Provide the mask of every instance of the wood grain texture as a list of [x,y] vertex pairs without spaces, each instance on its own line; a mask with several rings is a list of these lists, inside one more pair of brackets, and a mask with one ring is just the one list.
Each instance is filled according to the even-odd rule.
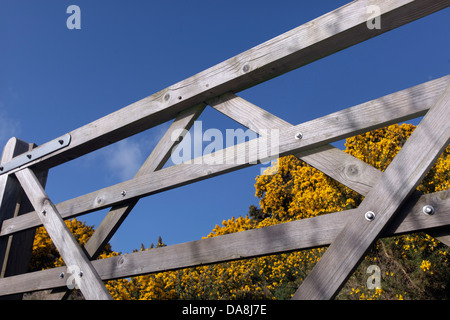
[[[378,170],[358,159],[328,144],[311,150],[308,154],[297,154],[298,158],[337,181],[357,192],[363,195],[368,193],[375,180],[379,178]],[[228,93],[208,102],[213,108],[255,132],[262,135],[267,134],[268,130],[273,129],[283,129],[293,126],[286,121],[231,93]]]
[[[71,132],[72,140],[70,146],[26,165],[45,170],[83,155],[174,118],[178,113],[226,92],[237,92],[272,78],[449,6],[450,1],[413,0],[381,0],[367,1],[359,0],[348,4],[185,80]],[[129,181],[54,206],[49,200],[37,178],[30,169],[17,170],[16,174],[37,210],[21,217],[5,220],[1,230],[2,240],[7,235],[43,224],[49,231],[66,263],[72,261],[85,268],[85,279],[89,279],[83,286],[82,291],[89,299],[110,298],[100,279],[109,279],[188,266],[261,255],[263,251],[280,252],[294,250],[288,237],[299,230],[289,230],[290,224],[285,224],[279,229],[253,230],[231,238],[226,236],[173,246],[151,252],[137,253],[90,263],[66,228],[58,209],[62,209],[63,217],[70,217],[112,206],[120,212],[118,221],[105,221],[107,226],[92,247],[97,248],[113,233],[115,227],[141,197],[238,169],[267,158],[267,150],[260,151],[247,142],[244,146],[245,163],[237,164],[238,148],[234,148],[233,156],[224,156],[221,165],[179,165],[158,172],[156,167]],[[430,94],[438,85],[427,91],[405,96],[393,95],[337,113],[296,126],[283,127],[281,134],[280,155],[295,154],[326,168],[331,158],[343,160],[342,156],[327,143],[396,122],[423,115],[437,96]],[[386,206],[381,219],[377,216],[377,226],[356,253],[352,253],[349,260],[353,263],[373,238],[383,234],[382,229],[394,214],[408,196],[433,155],[429,155],[413,165],[406,161],[406,168],[412,170],[411,175],[383,175],[372,189],[356,184],[363,192],[367,192],[366,205],[377,204],[390,195],[395,201]],[[55,269],[0,280],[0,292],[14,292],[23,287],[61,286],[61,282],[54,277]],[[358,230],[335,228],[333,214],[322,220],[323,236],[321,242],[346,243],[346,232]],[[384,28],[371,30],[366,27],[368,5],[377,5],[380,9]],[[358,170],[333,170],[329,173],[352,183],[348,178]],[[278,242],[270,249],[261,244],[271,231],[275,238],[286,242]],[[407,186],[402,192],[387,192],[387,186],[393,187],[400,177]],[[354,215],[344,219],[351,226],[361,219],[359,210],[344,213]],[[167,160],[168,154],[155,152],[154,156],[160,159],[154,161],[160,165]],[[241,244],[244,236],[251,236],[256,248]],[[448,225],[432,215],[427,221],[440,221],[433,226]],[[444,211],[449,209],[446,201],[439,201],[437,206]],[[300,142],[292,139],[299,130],[305,136]],[[255,126],[262,119],[252,116],[248,125]],[[303,241],[303,246],[314,246],[311,236]],[[309,220],[301,223],[311,231],[311,223],[319,220]],[[348,274],[348,269],[338,271],[340,280]],[[203,163],[216,155],[208,155],[199,160]],[[46,208],[47,215],[39,216],[39,211]],[[385,194],[373,195],[380,188]],[[332,288],[321,296],[331,295]],[[174,180],[166,182],[168,174]],[[230,242],[232,251],[225,249]],[[358,167],[357,160],[350,168]],[[40,216],[38,223],[32,220]],[[414,215],[408,214],[405,221]],[[369,177],[376,176],[367,171]],[[126,197],[121,193],[127,189]],[[443,133],[448,134],[448,126]],[[355,180],[361,182],[359,175]]]
[[[424,115],[430,107],[434,104],[450,82],[450,75],[388,95],[299,125],[280,130],[279,156],[294,154],[301,157],[311,154],[314,149],[332,142],[370,130]],[[181,164],[170,167],[148,174],[57,204],[58,211],[64,219],[99,210],[112,206],[124,204],[132,199],[139,198],[243,168],[257,162],[254,160],[264,161],[268,154],[267,148],[257,148],[251,141],[224,149],[221,164],[212,165],[213,159],[218,159],[213,155],[206,155],[191,162],[201,164]],[[34,213],[29,213],[13,219],[5,220],[0,231],[0,237],[40,225],[40,221]],[[299,131],[303,132],[304,138],[299,141],[294,136]],[[245,162],[238,161],[243,153],[245,157]],[[121,196],[122,190],[126,190],[126,196]]]
[[253,131],[259,134],[263,134],[264,130],[273,129],[280,129],[292,126],[290,123],[278,117],[240,97],[232,93],[227,93],[214,99],[207,101],[209,105],[216,110]]
[[56,208],[49,199],[34,173],[29,168],[16,172],[16,176],[36,211],[52,241],[68,268],[75,265],[82,273],[77,276],[77,283],[85,298],[91,300],[112,300],[112,298],[95,269],[80,247],[61,217]]
[[[35,229],[30,229],[8,237],[8,243],[1,274],[2,276],[6,277],[23,273],[28,271],[29,265],[31,258],[35,233]],[[30,212],[33,208],[25,194],[20,189],[15,210],[14,217]],[[36,147],[34,143],[29,144],[23,141],[16,139],[16,149],[20,149],[24,150],[28,147],[27,151],[30,151]],[[44,171],[37,174],[38,179],[41,185],[45,188],[48,172]]]
[[[176,147],[197,118],[200,116],[206,105],[202,104],[182,112],[176,117],[174,121],[160,140],[144,163],[136,174],[135,177],[153,172],[161,169],[170,157],[172,149]],[[106,245],[140,199],[134,199],[122,205],[112,207],[105,217],[84,246],[85,251],[90,260],[96,259]],[[45,297],[49,300],[60,300],[68,297],[71,291],[67,290],[54,290]],[[173,136],[174,132],[179,134],[175,140]]]
[[[379,0],[365,1],[354,1],[287,32],[184,80],[80,128],[70,132],[72,140],[70,146],[30,163],[26,166],[38,166],[46,169],[61,164],[170,120],[182,111],[227,92],[238,92],[354,45],[450,6],[450,0]],[[367,5],[377,5],[380,9],[382,24],[382,29],[368,29],[366,23],[368,18]]]
[[[163,247],[156,250],[147,250],[91,262],[103,280],[108,280],[209,264],[306,249],[328,245],[333,242],[345,225],[356,218],[358,214],[357,209],[353,209],[266,227]],[[389,225],[380,236],[385,237],[406,233],[424,231],[437,230],[441,227],[450,226],[450,189],[431,194],[427,194],[413,199],[397,213]],[[39,290],[65,286],[65,282],[58,277],[59,273],[64,272],[65,268],[56,268],[0,279],[0,295]],[[436,214],[429,216],[422,214],[422,207],[427,204],[433,205],[436,210]]]
[[[7,175],[2,175],[0,178],[0,225],[4,220],[13,218],[16,211],[16,206],[19,200],[20,186],[14,178],[13,176]],[[22,141],[15,138],[11,138],[4,147],[0,161],[0,165],[9,161],[16,156],[28,151],[29,146],[28,143]],[[0,277],[4,277],[7,264],[8,252],[8,248],[10,245],[11,238],[7,237],[2,237],[0,240]]]
[[[203,111],[206,105],[202,104],[180,113],[160,140],[144,163],[136,174],[134,178],[148,174],[161,169],[165,164],[169,158],[173,149],[178,145],[183,137]],[[134,199],[122,205],[114,206],[107,214],[85,246],[86,251],[90,255],[91,259],[95,259],[112,236],[137,203],[139,199]],[[172,135],[175,131],[179,132],[178,139],[173,139]]]
[[[364,196],[366,196],[382,175],[381,171],[354,157],[330,145],[325,145],[312,150],[310,155],[305,155],[299,154],[299,158],[330,177]],[[232,93],[228,93],[207,102],[213,107],[213,108],[237,122],[259,134],[267,134],[267,130],[272,129],[280,129],[292,126],[292,124],[241,98]],[[430,235],[436,238],[443,243],[450,246],[450,230],[440,230],[438,231],[431,231]]]
[[[0,238],[0,278],[16,275],[27,271],[29,257],[31,256],[31,247],[28,247],[30,234],[34,234],[33,230],[29,230],[24,232],[6,237]],[[20,186],[14,176],[6,175],[0,176],[0,226],[4,219],[12,218],[18,215],[22,203]],[[29,144],[16,138],[11,138],[4,147],[0,162],[0,166],[17,156],[29,150]],[[16,295],[4,296],[0,298],[3,300],[12,299],[17,300],[22,298],[21,293]],[[22,251],[13,251],[18,249]]]
[[[358,208],[358,216],[345,226],[307,277],[294,295],[292,299],[332,299],[339,291],[365,254],[392,218],[399,208],[412,193],[450,141],[450,88],[450,84],[434,107],[430,110],[409,138],[403,147],[385,171],[378,182],[369,193]],[[375,212],[375,220],[368,222],[365,218],[365,213],[369,211]]]

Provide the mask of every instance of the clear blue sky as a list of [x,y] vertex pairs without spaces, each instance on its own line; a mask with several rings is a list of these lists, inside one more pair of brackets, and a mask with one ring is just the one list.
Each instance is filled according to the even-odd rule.
[[[42,1],[0,0],[0,144],[4,145],[12,135],[29,142],[42,144],[143,98],[349,2],[333,0],[319,1],[214,0],[116,1],[46,0]],[[255,87],[240,93],[242,97],[292,123],[296,124],[449,74],[450,70],[450,9],[446,9]],[[123,224],[111,241],[113,249],[124,253],[140,247],[141,242],[147,247],[161,235],[165,243],[172,244],[199,239],[224,220],[246,214],[250,204],[259,204],[254,195],[254,183],[260,167],[252,167],[142,199]],[[56,203],[132,178],[169,124],[164,124],[124,141],[51,170],[47,190],[51,199]],[[204,128],[240,128],[237,124],[207,108],[201,118]],[[74,4],[81,8],[81,30],[70,30],[66,28],[67,7]],[[78,218],[96,227],[107,212],[101,211]]]

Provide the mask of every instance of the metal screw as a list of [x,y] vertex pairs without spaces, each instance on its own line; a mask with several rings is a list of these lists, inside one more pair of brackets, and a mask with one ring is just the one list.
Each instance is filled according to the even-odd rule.
[[365,213],[365,219],[369,221],[373,221],[375,218],[375,213],[371,211],[369,211]]
[[57,141],[62,145],[63,145],[64,141],[65,140],[60,139],[60,140]]
[[83,275],[83,272],[81,270],[79,273],[79,274],[80,279]]
[[41,213],[44,215],[46,215],[46,210],[42,210]]
[[64,278],[64,272],[62,272],[59,274],[59,278],[62,279]]
[[248,64],[245,64],[243,67],[243,72],[247,73],[248,72],[250,68]]
[[425,205],[422,210],[424,214],[429,215],[433,215],[435,212],[435,210],[433,206],[429,205]]
[[32,155],[31,154],[27,154],[27,156],[30,160],[32,157]]
[[124,196],[126,195],[126,191],[125,190],[121,192],[121,195]]
[[300,132],[298,132],[295,136],[295,138],[299,140],[303,138],[303,134]]

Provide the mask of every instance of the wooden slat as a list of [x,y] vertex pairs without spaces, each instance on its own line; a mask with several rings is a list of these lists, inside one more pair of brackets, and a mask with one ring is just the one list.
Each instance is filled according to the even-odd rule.
[[[163,136],[135,176],[135,178],[142,176],[161,169],[165,164],[171,155],[171,151],[175,148],[189,129],[205,108],[205,104],[202,104],[179,114],[175,120]],[[96,230],[85,246],[86,251],[90,255],[91,259],[95,259],[118,228],[137,203],[139,199],[134,199],[123,205],[116,206],[111,209]],[[172,133],[176,130],[180,130],[179,140],[172,140]],[[185,131],[180,131],[184,129]]]
[[369,5],[377,5],[380,9],[382,29],[368,29],[366,23],[368,18],[366,1],[354,1],[229,59],[191,77],[71,132],[71,142],[69,146],[36,161],[30,162],[27,166],[37,165],[48,168],[58,165],[165,122],[175,117],[179,112],[227,92],[238,92],[327,56],[341,50],[450,6],[450,0],[372,0]]
[[[10,219],[17,215],[18,210],[17,206],[20,201],[20,186],[14,176],[4,175],[0,177],[0,224],[6,219]],[[11,138],[4,147],[0,162],[0,166],[4,163],[9,161],[13,158],[29,150],[29,144],[16,138]],[[5,238],[0,238],[0,277],[7,275],[7,267],[12,237]]]
[[[23,273],[28,271],[31,256],[35,233],[35,229],[30,229],[19,233],[9,236],[7,250],[5,256],[6,256],[3,265],[1,275],[6,277]],[[14,217],[30,212],[33,208],[25,194],[20,190],[19,195],[14,214]],[[37,173],[38,180],[45,189],[48,172],[46,171]],[[33,143],[29,144],[20,140],[16,139],[16,148],[20,145],[22,145],[24,150],[27,145],[28,147],[28,151],[30,151],[37,146]]]
[[[371,181],[379,177],[377,169],[350,155],[330,145],[325,145],[311,150],[308,154],[299,154],[298,157],[305,162],[337,181],[357,192],[363,195],[367,194],[372,186]],[[259,134],[267,133],[267,129],[281,129],[293,126],[286,121],[231,93],[229,93],[208,102],[213,108],[255,132]]]
[[[103,279],[113,279],[149,273],[158,272],[246,258],[312,248],[332,243],[345,225],[356,218],[358,214],[357,209],[345,211],[281,224],[273,226],[240,232],[212,238],[204,239],[146,251],[116,257],[103,264],[99,261],[93,264]],[[392,227],[387,229],[383,236],[390,236],[401,233],[425,230],[432,227],[449,225],[450,219],[450,191],[446,190],[437,194],[424,195],[414,206],[407,211],[401,211],[398,216],[393,222]],[[427,216],[422,213],[424,203],[434,205],[440,215]]]
[[[0,178],[0,226],[3,221],[14,217],[16,210],[16,206],[19,200],[20,186],[14,178],[13,176],[7,175],[2,175]],[[0,161],[0,166],[9,161],[16,156],[28,151],[29,144],[16,138],[11,138],[5,146]],[[12,239],[11,237],[0,238],[0,277],[4,277],[6,271],[9,247]]]
[[51,239],[65,263],[67,267],[76,266],[83,273],[78,276],[77,283],[85,298],[91,300],[111,300],[112,298],[100,278],[95,269],[80,247],[61,217],[56,208],[49,199],[34,173],[30,169],[26,168],[16,173],[16,176],[36,211]]
[[[280,156],[302,153],[300,156],[311,154],[311,149],[317,148],[328,143],[371,130],[424,115],[430,106],[434,104],[450,82],[450,76],[441,78],[370,101],[290,128],[280,130]],[[262,162],[269,152],[263,148],[255,149],[254,144],[246,142],[243,149],[240,143],[236,146],[224,149],[223,155],[229,156],[223,160],[224,164],[210,165],[211,155],[206,155],[198,159],[194,159],[193,163],[204,163],[197,165],[180,164],[170,167],[66,201],[56,205],[61,215],[64,219],[128,202],[132,199],[146,196],[243,168],[259,157]],[[6,235],[40,225],[40,221],[33,212],[13,219],[5,220],[1,228],[0,236]],[[242,156],[233,150],[244,152],[247,156],[247,162],[242,164],[237,161]],[[293,137],[299,131],[303,132],[304,138],[299,141]],[[127,192],[125,198],[121,194],[123,189]],[[168,175],[172,179],[165,179]]]
[[[311,155],[303,155],[299,154],[299,158],[330,177],[364,196],[366,196],[382,175],[381,171],[362,161],[330,145],[325,145],[311,151]],[[268,133],[263,130],[273,129],[279,129],[292,126],[290,123],[245,100],[231,93],[227,93],[219,97],[208,102],[213,108],[255,132],[259,134]],[[430,232],[430,235],[436,238],[443,243],[450,246],[450,230],[439,230],[439,233]]]
[[261,129],[265,130],[270,129],[280,129],[292,126],[290,123],[278,117],[240,97],[232,93],[227,93],[214,99],[207,101],[209,105],[218,111],[253,131],[259,134],[265,133]]
[[[332,243],[345,225],[356,218],[358,214],[357,209],[353,209],[319,216],[231,234],[163,247],[156,250],[147,250],[91,262],[103,280],[108,280],[164,271],[254,257],[306,249],[328,245]],[[382,233],[383,237],[413,232],[426,231],[444,226],[450,226],[450,189],[423,196],[410,202],[396,214],[389,226]],[[48,270],[39,271],[0,280],[0,295],[39,290],[65,286],[65,280],[60,280],[58,276],[66,268],[56,268]],[[427,216],[422,213],[423,205],[432,205],[436,210],[435,215]]]
[[[179,114],[158,143],[137,173],[135,177],[153,172],[162,168],[170,157],[172,151],[181,141],[183,137],[203,111],[206,105],[202,104],[191,109],[189,109]],[[129,202],[112,208],[105,217],[84,246],[85,252],[88,256],[90,260],[96,259],[106,245],[140,199],[134,199]],[[59,300],[68,297],[71,291],[66,288],[62,290],[54,290],[47,295],[44,299],[53,300]],[[180,130],[178,139],[173,139],[172,135],[175,130]]]
[[[371,3],[380,6],[383,30],[369,30],[365,25],[367,17],[366,9],[367,3],[358,1],[351,3],[290,32],[271,40],[240,55],[127,107],[72,132],[72,143],[70,147],[31,163],[26,166],[36,165],[40,168],[47,168],[67,161],[166,121],[174,117],[176,113],[224,92],[232,90],[236,92],[280,74],[284,73],[349,46],[448,6],[450,1],[433,2],[428,0],[416,1],[409,0],[385,1]],[[288,142],[281,144],[281,155],[300,152],[299,156],[305,156],[308,147],[321,147],[326,149],[326,143],[362,130],[378,126],[380,120],[376,119],[362,129],[358,115],[350,113],[346,114],[357,123],[355,127],[346,126],[340,130],[333,126],[333,119],[324,117],[315,122],[311,122],[283,130],[280,140]],[[215,167],[201,168],[193,176],[182,168],[180,174],[190,182],[241,168],[233,162],[233,165],[223,165]],[[135,200],[142,196],[180,185],[175,183],[169,186],[161,186],[150,192],[138,186],[136,192],[123,201],[110,200],[109,204],[120,204],[126,201]],[[245,166],[254,160],[264,160],[262,153],[246,144],[246,150],[250,154]],[[16,173],[26,183],[26,175],[39,186],[36,178],[29,169]],[[47,198],[54,219],[59,225],[64,224],[55,207]],[[300,143],[291,141],[292,135],[301,130],[307,136]],[[313,125],[319,125],[324,131],[321,135],[314,135]],[[102,196],[94,198],[96,204],[106,205]],[[159,178],[149,173],[148,178]],[[140,182],[138,178],[129,183]],[[319,152],[313,149],[312,155]],[[371,114],[375,119],[379,115]],[[28,188],[28,193],[32,194],[32,190]],[[42,187],[40,191],[46,197]],[[337,119],[340,115],[333,114]],[[176,166],[175,171],[181,168]]]
[[[15,217],[17,214],[19,209],[20,199],[20,187],[17,181],[12,176],[6,175],[0,176],[0,226],[5,219]],[[14,260],[18,256],[11,253],[11,248],[17,242],[13,242],[13,238],[20,239],[22,235],[18,234],[7,237],[0,238],[0,278],[2,278],[20,273],[22,272],[15,272],[16,265]],[[0,166],[9,161],[16,156],[28,151],[29,144],[16,138],[11,138],[5,146],[0,161]],[[23,297],[19,294],[0,298],[3,299],[20,299]],[[23,255],[26,257],[27,253],[23,251]]]
[[[450,116],[450,84],[447,89],[436,104],[427,114],[385,171],[379,181],[369,193],[358,208],[358,214],[356,218],[348,223],[339,234],[293,296],[293,299],[331,299],[335,296],[382,231],[387,225],[399,208],[412,193],[450,141],[450,124],[448,120]],[[373,211],[376,215],[373,221],[368,222],[364,216],[367,211]]]

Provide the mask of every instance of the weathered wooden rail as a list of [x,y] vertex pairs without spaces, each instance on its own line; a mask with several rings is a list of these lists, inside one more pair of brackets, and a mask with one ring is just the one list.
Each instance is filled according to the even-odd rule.
[[[21,293],[47,289],[63,289],[50,295],[54,298],[62,298],[67,290],[66,279],[59,277],[66,267],[34,272],[27,272],[35,228],[44,225],[67,266],[77,266],[77,284],[86,299],[112,299],[102,281],[169,270],[329,245],[324,255],[294,295],[293,299],[329,299],[334,297],[376,239],[394,234],[425,231],[450,246],[450,190],[424,195],[413,191],[450,141],[450,75],[431,81],[294,126],[237,96],[238,92],[447,7],[450,1],[420,0],[358,1],[350,3],[174,85],[69,133],[65,136],[38,147],[13,138],[5,146],[0,163],[0,295],[6,298],[21,298]],[[364,200],[358,208],[278,225],[99,260],[95,259],[140,198],[246,167],[270,158],[292,154],[364,196]],[[44,190],[48,172],[51,168],[172,119],[172,124],[133,179],[54,205]],[[175,132],[181,137],[208,105],[261,135],[255,142],[269,140],[269,144],[247,142],[187,162],[163,168],[179,139],[172,139]],[[334,141],[420,116],[424,118],[384,173],[330,145]],[[84,248],[79,247],[63,220],[105,208],[111,209]],[[381,29],[367,28],[368,5],[376,5],[380,9]],[[270,129],[279,129],[278,142],[264,135]],[[434,207],[435,215],[422,214],[425,205]],[[275,143],[277,152],[269,146]]]

